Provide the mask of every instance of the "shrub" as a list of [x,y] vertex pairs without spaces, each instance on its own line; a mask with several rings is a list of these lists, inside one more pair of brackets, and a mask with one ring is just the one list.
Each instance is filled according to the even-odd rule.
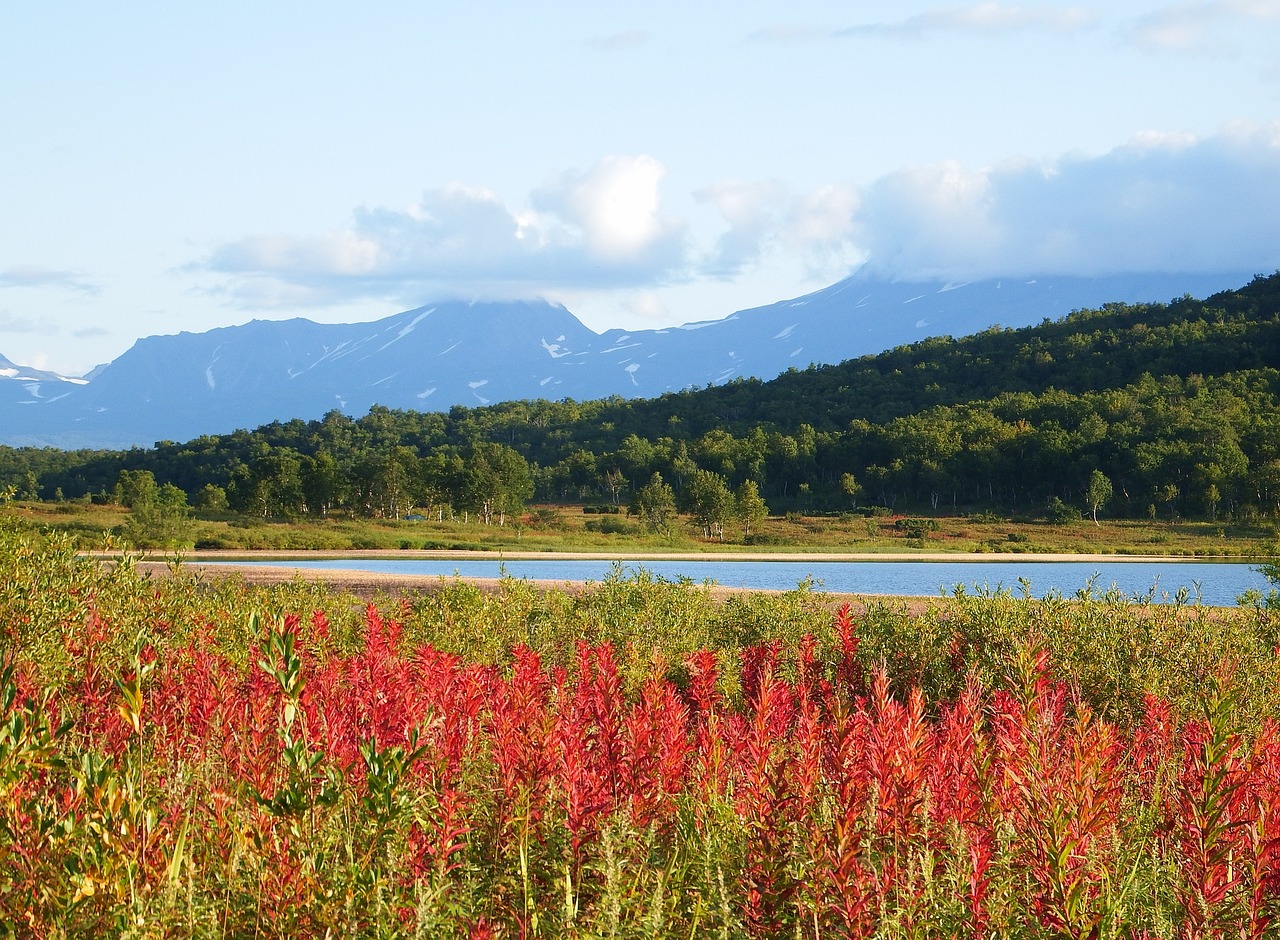
[[1051,498],[1047,506],[1046,515],[1049,521],[1056,525],[1066,525],[1081,521],[1082,515],[1079,509],[1064,502],[1057,496]]
[[907,538],[921,543],[928,534],[937,531],[940,527],[938,521],[933,519],[906,517],[895,521],[894,527],[905,534]]

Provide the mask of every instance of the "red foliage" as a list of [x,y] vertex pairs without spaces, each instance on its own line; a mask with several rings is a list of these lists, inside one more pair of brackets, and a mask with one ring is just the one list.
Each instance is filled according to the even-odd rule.
[[[929,713],[919,689],[895,698],[885,671],[863,673],[854,623],[846,606],[836,617],[835,663],[824,665],[813,637],[804,637],[791,664],[775,642],[742,652],[742,706],[734,708],[719,691],[717,655],[705,650],[688,658],[689,688],[682,691],[655,665],[631,699],[624,695],[612,646],[578,644],[570,671],[549,672],[532,649],[516,647],[506,669],[478,666],[430,647],[405,650],[399,624],[368,607],[361,652],[345,657],[329,654],[329,626],[322,612],[283,621],[241,667],[215,652],[208,630],[157,659],[146,646],[137,654],[145,706],[142,733],[157,778],[204,760],[220,769],[199,812],[213,828],[245,786],[265,800],[285,785],[289,742],[297,742],[363,794],[362,744],[415,752],[404,782],[429,798],[408,829],[409,878],[449,875],[473,849],[495,866],[508,857],[510,840],[560,835],[569,883],[588,891],[603,830],[617,814],[669,845],[683,806],[711,821],[708,806],[732,807],[742,828],[741,915],[751,936],[791,935],[798,924],[835,936],[870,936],[884,910],[908,917],[925,884],[946,875],[967,888],[965,934],[987,934],[994,863],[1028,873],[1026,910],[1046,931],[1089,937],[1101,928],[1100,906],[1129,801],[1157,808],[1152,850],[1177,863],[1183,937],[1209,936],[1224,917],[1250,937],[1269,935],[1280,890],[1280,728],[1270,722],[1249,742],[1227,726],[1223,707],[1179,728],[1165,702],[1148,697],[1142,717],[1127,731],[1097,718],[1050,674],[1044,654],[1028,652],[1015,687],[987,692],[971,679],[957,699]],[[121,714],[116,679],[103,669],[104,629],[91,621],[70,648],[80,672],[56,704],[98,751],[119,759],[136,741]],[[288,827],[262,808],[253,820],[260,850],[279,864],[263,895],[284,903],[306,887],[291,871]],[[503,929],[481,915],[468,928],[475,938]],[[169,833],[180,824],[177,809],[154,824]],[[146,867],[160,872],[165,856],[146,852]],[[77,796],[68,812],[90,812],[89,797]]]

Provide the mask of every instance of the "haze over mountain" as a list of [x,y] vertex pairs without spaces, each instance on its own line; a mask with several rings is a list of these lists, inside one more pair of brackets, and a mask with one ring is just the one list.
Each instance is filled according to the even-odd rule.
[[0,356],[0,442],[12,445],[117,448],[255,427],[276,420],[317,418],[333,409],[360,416],[376,403],[398,409],[437,410],[517,399],[644,397],[747,377],[770,378],[790,368],[837,362],[937,335],[963,336],[996,325],[1018,327],[1113,302],[1165,301],[1187,294],[1200,297],[1247,283],[1255,271],[1211,275],[1144,274],[1102,277],[1007,278],[965,283],[890,281],[859,273],[809,295],[670,329],[593,333],[564,307],[544,302],[438,303],[369,323],[323,325],[304,319],[261,321],[203,332],[146,337],[91,377],[76,379],[18,366]]

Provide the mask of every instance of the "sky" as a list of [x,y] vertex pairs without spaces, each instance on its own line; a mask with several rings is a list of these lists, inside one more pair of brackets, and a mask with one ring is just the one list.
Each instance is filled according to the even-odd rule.
[[324,323],[372,320],[441,299],[545,298],[564,304],[591,329],[643,329],[711,319],[823,288],[861,267],[880,276],[961,281],[987,277],[1146,272],[1274,271],[1280,267],[1280,0],[917,3],[831,0],[589,3],[277,2],[0,2],[0,356],[75,376],[118,356],[142,336],[301,316]]

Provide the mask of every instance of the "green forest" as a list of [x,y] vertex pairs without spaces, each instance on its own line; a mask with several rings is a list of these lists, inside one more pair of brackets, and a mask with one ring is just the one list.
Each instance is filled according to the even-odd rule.
[[136,507],[187,507],[271,519],[333,517],[468,519],[500,526],[531,502],[627,508],[656,529],[676,510],[691,514],[708,538],[731,516],[750,522],[753,513],[890,511],[917,515],[998,512],[1032,516],[1234,520],[1268,519],[1280,513],[1280,284],[1278,273],[1202,300],[1187,297],[1164,304],[1113,304],[1021,329],[994,327],[973,336],[935,338],[835,365],[793,370],[770,381],[746,380],[644,400],[522,401],[436,413],[375,408],[359,419],[334,411],[317,420],[297,420],[124,451],[66,451],[38,448],[0,448],[0,496],[22,499],[115,502]]

